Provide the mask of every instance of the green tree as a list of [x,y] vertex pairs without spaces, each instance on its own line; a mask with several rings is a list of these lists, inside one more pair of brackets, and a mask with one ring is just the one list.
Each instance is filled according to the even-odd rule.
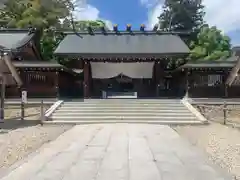
[[195,31],[195,30],[200,28],[203,24],[204,11],[204,7],[202,4],[202,0],[165,0],[165,2],[163,6],[163,12],[160,14],[159,19],[160,29],[163,30],[186,31]]
[[1,21],[5,21],[7,27],[9,27],[26,28],[30,26],[35,27],[39,29],[43,29],[48,28],[52,26],[56,26],[60,24],[59,18],[64,18],[69,15],[69,11],[65,5],[65,4],[58,0],[48,0],[47,5],[45,1],[41,0],[9,0],[4,3],[4,7],[1,11],[0,17]]
[[53,52],[58,42],[57,42],[52,29],[53,27],[56,28],[61,27],[60,19],[66,19],[69,15],[69,10],[66,5],[67,1],[63,0],[7,0],[0,14],[1,25],[8,27],[24,28],[28,28],[29,26],[34,27],[40,30],[42,35],[41,40],[41,46],[42,54],[45,60],[49,60],[53,59]]
[[84,31],[88,30],[88,27],[90,27],[94,30],[92,31],[96,31],[101,30],[99,29],[103,27],[106,28],[106,25],[104,21],[100,20],[93,21],[89,20],[85,21],[75,21],[75,25],[76,29],[80,31]]
[[8,27],[16,27],[17,22],[21,20],[22,18],[22,14],[26,8],[23,2],[25,1],[21,0],[8,0],[2,4],[2,9],[1,7],[0,14],[1,26]]
[[[54,29],[73,30],[73,25],[77,31],[87,30],[87,27],[90,26],[95,30],[99,30],[101,26],[105,26],[104,22],[100,20],[94,21],[77,21],[73,20],[72,16],[74,9],[74,4],[69,0],[7,0],[4,5],[0,12],[0,25],[2,26],[14,28],[28,28],[29,26],[37,28],[41,30],[41,49],[44,60],[51,60],[54,58],[53,53],[58,44],[63,37],[58,35],[54,33]],[[66,61],[66,58],[60,62]],[[63,21],[61,24],[61,18]]]
[[200,31],[197,36],[197,40],[194,42],[193,40],[190,46],[191,50],[190,58],[193,60],[217,60],[221,58],[226,58],[230,56],[231,54],[231,49],[230,38],[227,36],[222,34],[222,32],[215,27],[209,27],[207,24],[200,29]]
[[[194,43],[197,39],[197,35],[200,29],[204,22],[203,18],[204,18],[205,11],[204,13],[204,7],[202,4],[202,0],[165,0],[165,2],[163,6],[163,10],[159,17],[158,16],[159,22],[159,29],[165,31],[179,31],[186,32],[190,33],[190,34],[184,37],[184,41],[187,43],[188,47],[193,40]],[[174,68],[186,62],[186,58],[174,58],[169,61],[168,67]]]

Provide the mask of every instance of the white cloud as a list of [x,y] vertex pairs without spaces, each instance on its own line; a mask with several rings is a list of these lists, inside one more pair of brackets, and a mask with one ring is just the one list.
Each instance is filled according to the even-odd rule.
[[106,27],[111,30],[113,29],[113,23],[109,20],[102,20],[105,21]]
[[100,17],[100,11],[95,7],[89,4],[87,4],[85,0],[75,0],[76,7],[75,10],[74,14],[74,18],[78,20],[103,20],[106,24],[107,28],[112,29],[113,26],[111,21],[109,20],[104,19]]
[[205,19],[208,24],[216,26],[222,30],[226,33],[240,29],[240,13],[239,9],[240,5],[240,0],[204,0],[203,2],[205,6],[206,10],[206,15]]
[[[240,4],[240,0],[203,0],[203,3],[205,6],[206,13],[205,20],[208,23],[212,26],[216,26],[220,29],[227,33],[231,31],[239,30],[240,28],[240,9],[239,11]],[[161,0],[156,3],[156,0],[140,0],[140,3],[144,5],[148,8],[148,26],[151,27],[155,25],[158,21],[157,17],[161,14],[162,8],[162,2]]]
[[158,3],[157,5],[153,6],[153,8],[149,9],[148,14],[148,19],[147,28],[153,28],[155,24],[159,23],[158,22],[158,18],[162,11],[162,3]]
[[147,28],[148,29],[152,29],[157,22],[158,24],[158,18],[162,11],[162,2],[165,0],[140,0],[140,4],[143,6],[147,8],[148,12],[148,19],[146,24]]
[[159,3],[159,0],[140,0],[141,5],[142,5],[148,8],[152,8],[154,6]]

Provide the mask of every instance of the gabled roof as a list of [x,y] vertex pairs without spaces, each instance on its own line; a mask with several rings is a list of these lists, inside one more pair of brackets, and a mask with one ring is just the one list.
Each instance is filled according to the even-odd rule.
[[43,71],[41,70],[46,70],[63,71],[67,72],[74,75],[80,74],[84,71],[81,69],[78,70],[70,69],[62,65],[57,62],[49,61],[39,61],[33,60],[31,61],[12,61],[13,66],[18,69],[26,69],[35,70],[37,69]]
[[226,85],[231,86],[234,81],[238,75],[240,67],[240,57],[238,57],[237,62],[230,72],[225,83]]
[[57,55],[76,55],[80,57],[87,58],[95,58],[100,57],[107,58],[138,57],[142,58],[147,57],[160,57],[168,55],[187,55],[190,51],[186,44],[183,41],[177,34],[154,32],[143,32],[139,31],[133,32],[120,32],[118,33],[110,31],[105,33],[99,32],[95,32],[92,34],[86,33],[79,33],[77,34],[72,32],[67,34],[66,36],[56,49],[54,53]]
[[27,44],[31,41],[34,35],[34,32],[29,32],[29,30],[11,29],[0,29],[0,50],[3,51],[14,51],[21,48]]
[[240,46],[236,46],[232,48],[232,51],[233,55],[238,56],[240,55]]

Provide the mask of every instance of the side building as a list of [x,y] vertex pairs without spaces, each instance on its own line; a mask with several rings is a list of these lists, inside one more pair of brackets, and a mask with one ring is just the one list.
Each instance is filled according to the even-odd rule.
[[33,29],[0,29],[0,51],[2,54],[2,59],[4,51],[8,53],[12,62],[21,78],[23,85],[20,89],[13,83],[12,83],[6,87],[6,98],[19,98],[21,95],[21,90],[24,89],[28,91],[28,97],[33,98],[50,97],[52,98],[59,97],[61,93],[68,95],[72,93],[68,93],[74,85],[74,78],[77,74],[73,71],[55,62],[51,62],[42,58],[40,51],[40,36],[39,32]]

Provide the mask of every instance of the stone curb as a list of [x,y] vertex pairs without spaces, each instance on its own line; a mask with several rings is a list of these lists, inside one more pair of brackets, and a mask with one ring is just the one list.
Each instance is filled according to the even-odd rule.
[[62,100],[60,100],[56,102],[45,112],[44,116],[45,120],[48,120],[51,115],[61,106],[64,101]]
[[181,101],[185,106],[186,107],[190,110],[189,111],[193,113],[197,118],[199,120],[203,123],[207,123],[208,122],[206,118],[195,108],[189,103],[187,98],[183,98]]
[[117,120],[113,120],[103,121],[104,120],[98,121],[87,121],[81,120],[83,121],[78,120],[74,121],[75,120],[67,121],[63,121],[65,120],[59,121],[61,120],[57,120],[53,121],[43,121],[43,124],[75,124],[73,125],[80,124],[120,124],[124,123],[129,124],[151,124],[168,125],[203,125],[203,122],[201,121],[195,121],[197,120],[189,121],[155,121],[157,120],[151,121],[142,121],[144,122],[138,121],[133,121],[125,120],[127,121],[122,120],[116,121]]

